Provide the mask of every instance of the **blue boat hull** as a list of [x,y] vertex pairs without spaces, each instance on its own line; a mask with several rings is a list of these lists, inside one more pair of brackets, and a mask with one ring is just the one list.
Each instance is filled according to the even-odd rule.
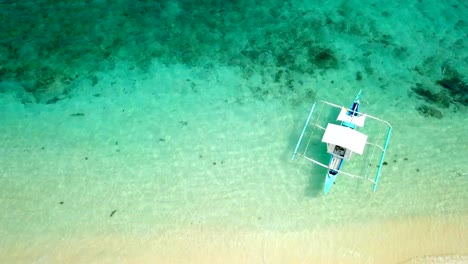
[[[343,158],[339,158],[335,157],[332,155],[330,158],[329,166],[329,170],[326,176],[324,190],[324,194],[327,194],[329,192],[335,181],[339,171],[341,169],[343,162]],[[358,116],[359,114],[360,102],[361,90],[355,98],[350,108],[348,109],[347,114],[349,116]],[[351,122],[342,122],[341,125],[353,129],[355,129],[355,125]]]
[[324,194],[327,194],[330,190],[334,183],[337,176],[337,174],[333,175],[332,175],[329,173],[327,173],[325,181],[324,192]]
[[330,190],[334,183],[339,171],[341,168],[343,164],[343,159],[338,158],[331,155],[330,158],[330,163],[329,161],[330,166],[334,166],[332,165],[335,164],[334,167],[330,168],[327,174],[325,179],[324,194],[327,194]]

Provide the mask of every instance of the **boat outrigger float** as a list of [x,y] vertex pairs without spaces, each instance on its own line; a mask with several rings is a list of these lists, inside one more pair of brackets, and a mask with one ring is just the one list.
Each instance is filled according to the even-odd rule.
[[[292,158],[294,160],[296,156],[300,156],[313,163],[327,169],[324,187],[324,194],[328,193],[335,182],[337,175],[341,174],[356,178],[361,178],[372,183],[375,193],[381,172],[382,166],[385,165],[384,160],[392,130],[392,126],[388,122],[373,116],[360,112],[360,108],[361,90],[355,98],[350,108],[343,107],[326,101],[320,101],[313,104],[301,134],[295,148]],[[350,169],[357,170],[361,169],[360,171],[351,173],[343,171],[342,168],[344,161],[351,159],[353,153],[366,157],[364,164],[354,164],[350,165]],[[322,136],[321,141],[327,144],[327,153],[330,154],[328,165],[320,161],[327,158],[319,154],[324,145],[314,144],[319,141],[318,135],[314,131],[317,130],[324,131]],[[338,124],[330,123],[324,119],[338,111],[339,113],[337,118]],[[308,139],[306,145],[302,144],[305,135]],[[372,149],[364,152],[366,145]],[[357,131],[358,126],[366,134]],[[373,175],[375,169],[375,176],[369,179],[369,175]],[[367,119],[366,128],[364,128],[364,124]]]

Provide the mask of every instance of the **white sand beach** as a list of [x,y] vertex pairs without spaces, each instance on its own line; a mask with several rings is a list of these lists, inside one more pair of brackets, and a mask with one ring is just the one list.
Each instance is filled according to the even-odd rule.
[[433,264],[438,263],[463,264],[468,260],[467,237],[466,216],[447,219],[422,218],[398,220],[367,224],[352,224],[319,230],[296,232],[258,231],[216,229],[201,225],[190,229],[170,230],[157,233],[141,233],[140,235],[124,236],[117,234],[82,235],[74,238],[49,239],[43,238],[32,244],[11,245],[1,259],[6,263],[177,263],[353,263],[415,263]]

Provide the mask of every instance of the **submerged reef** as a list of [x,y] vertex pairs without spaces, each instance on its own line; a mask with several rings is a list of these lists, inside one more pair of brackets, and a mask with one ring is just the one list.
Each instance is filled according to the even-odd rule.
[[426,117],[431,117],[442,118],[442,112],[436,107],[447,108],[453,107],[455,109],[462,106],[468,106],[468,85],[463,81],[464,77],[455,69],[446,63],[442,65],[442,79],[437,80],[432,83],[426,83],[425,85],[418,83],[410,89],[420,98],[431,105],[420,105],[417,109],[420,114]]
[[422,116],[427,117],[433,117],[439,119],[441,119],[443,116],[442,112],[436,108],[432,106],[424,105],[419,105],[421,106],[417,107],[417,110]]
[[[14,93],[22,103],[40,103],[51,104],[73,96],[75,88],[82,84],[97,86],[100,82],[99,75],[117,69],[146,74],[156,62],[168,65],[183,65],[203,68],[209,70],[218,65],[228,66],[239,69],[245,81],[241,88],[261,100],[268,98],[287,101],[295,105],[310,99],[316,95],[305,82],[312,77],[320,77],[331,71],[344,69],[350,63],[358,64],[356,80],[364,80],[371,76],[380,81],[388,78],[388,74],[375,68],[375,61],[391,61],[395,59],[405,64],[412,54],[412,49],[402,45],[397,36],[381,30],[378,19],[392,17],[391,13],[374,4],[370,4],[378,13],[367,13],[345,1],[330,8],[318,8],[293,0],[256,2],[244,0],[230,1],[211,0],[193,1],[186,0],[178,1],[165,0],[155,1],[139,0],[127,1],[93,0],[52,2],[45,0],[29,1],[0,1],[0,17],[4,18],[0,26],[0,93]],[[450,67],[444,67],[444,79],[439,80],[447,95],[457,102],[466,105],[466,85],[454,76],[447,75],[453,72]],[[444,95],[433,92],[437,98],[418,88],[417,93],[446,106]],[[417,71],[428,76],[426,70],[434,68],[434,59],[428,58]],[[464,44],[462,39],[454,44],[454,51],[463,50]],[[460,30],[464,24],[458,22],[454,30]],[[343,42],[351,44],[344,50]]]
[[429,103],[437,105],[444,108],[448,108],[449,107],[451,102],[452,102],[452,98],[444,91],[440,91],[436,92],[429,89],[424,88],[422,84],[417,82],[416,87],[411,88],[413,92],[414,92],[422,99]]
[[[270,97],[280,98],[288,91],[295,90],[308,99],[312,98],[310,90],[301,90],[300,76],[318,74],[322,71],[339,69],[342,57],[332,43],[323,41],[327,31],[341,31],[351,34],[365,35],[361,25],[346,19],[347,10],[343,10],[337,14],[312,12],[296,6],[290,1],[266,1],[260,5],[251,1],[220,1],[216,0],[196,1],[147,1],[143,0],[127,1],[83,1],[54,3],[44,0],[14,2],[8,1],[0,3],[0,17],[4,17],[0,32],[0,92],[11,92],[13,85],[19,100],[25,103],[54,103],[71,96],[77,82],[84,81],[95,86],[99,81],[96,76],[123,64],[128,65],[128,70],[146,72],[155,60],[167,64],[184,64],[189,66],[209,68],[217,64],[239,67],[244,73],[244,78],[249,80],[253,73],[261,73],[262,83],[266,85],[273,84],[268,91],[259,90],[255,97],[263,97],[266,91]],[[257,90],[253,87],[248,87],[252,92]]]
[[454,102],[457,102],[463,104],[464,106],[468,106],[468,85],[461,80],[459,76],[453,76],[455,77],[447,78],[443,78],[442,80],[438,80],[436,83],[444,88],[449,94]]

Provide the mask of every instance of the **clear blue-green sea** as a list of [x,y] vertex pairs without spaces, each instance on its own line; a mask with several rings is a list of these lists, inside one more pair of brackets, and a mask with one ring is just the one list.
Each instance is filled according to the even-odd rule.
[[[231,230],[242,232],[273,232],[280,234],[367,225],[395,220],[403,224],[420,219],[456,219],[462,237],[450,240],[459,247],[450,251],[432,244],[425,253],[467,255],[468,220],[468,75],[468,4],[464,1],[306,1],[302,0],[234,1],[205,0],[157,1],[134,0],[18,1],[0,0],[0,212],[0,263],[134,263],[129,252],[125,262],[110,255],[78,258],[87,251],[67,251],[72,258],[53,257],[58,253],[49,246],[85,238],[116,236],[122,238],[164,234],[176,230]],[[367,182],[340,174],[329,194],[322,194],[326,170],[300,158],[292,161],[291,156],[313,102],[323,100],[347,107],[362,89],[361,111],[389,122],[393,128],[377,191]],[[366,159],[357,157],[345,162],[343,170],[364,168]],[[315,154],[327,163],[326,146],[317,135]],[[181,260],[166,258],[167,263],[188,263]],[[298,263],[287,258],[273,263]],[[380,263],[368,259],[352,263]],[[329,122],[336,122],[336,116],[328,115]]]

